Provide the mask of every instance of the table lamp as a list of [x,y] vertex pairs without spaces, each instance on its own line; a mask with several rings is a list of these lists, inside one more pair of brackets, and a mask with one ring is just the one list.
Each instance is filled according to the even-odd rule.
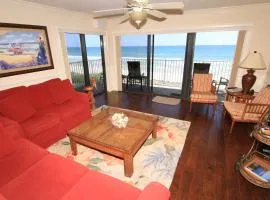
[[253,52],[248,54],[247,56],[239,65],[240,68],[248,69],[247,72],[247,74],[242,77],[242,85],[243,93],[245,94],[249,93],[250,90],[255,83],[256,79],[256,77],[254,74],[255,70],[262,70],[266,69],[266,67],[265,63],[261,54],[256,51]]

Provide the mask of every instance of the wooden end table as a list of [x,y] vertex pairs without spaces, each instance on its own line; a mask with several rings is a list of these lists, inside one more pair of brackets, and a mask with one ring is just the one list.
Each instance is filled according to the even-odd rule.
[[[120,158],[124,160],[124,170],[125,176],[130,177],[133,173],[133,159],[135,155],[147,139],[150,134],[152,134],[152,138],[156,138],[156,125],[158,120],[158,116],[139,113],[134,111],[111,107],[107,107],[99,113],[88,120],[82,123],[76,127],[67,132],[70,140],[71,148],[74,155],[78,154],[77,153],[77,143],[100,151]],[[117,128],[113,126],[111,122],[111,118],[114,113],[124,113],[129,119],[128,123],[126,128]]]
[[226,101],[229,101],[239,103],[248,103],[248,101],[253,100],[255,96],[251,94],[245,94],[242,92],[242,88],[238,88],[236,87],[234,88],[227,88],[226,91]]

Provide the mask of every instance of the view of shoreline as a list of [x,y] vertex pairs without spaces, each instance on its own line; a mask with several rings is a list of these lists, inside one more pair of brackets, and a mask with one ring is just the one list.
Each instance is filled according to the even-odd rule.
[[[222,61],[232,61],[234,56],[235,45],[199,45],[195,47],[194,60],[201,60]],[[185,53],[185,46],[155,46],[155,59],[182,60],[184,59]],[[121,49],[122,54],[122,58],[136,58],[141,59],[146,58],[147,51],[147,47],[143,46],[123,46]],[[79,47],[68,47],[68,55],[70,61],[81,61],[81,51]],[[88,59],[90,60],[97,59],[101,58],[100,51],[100,47],[87,47]]]

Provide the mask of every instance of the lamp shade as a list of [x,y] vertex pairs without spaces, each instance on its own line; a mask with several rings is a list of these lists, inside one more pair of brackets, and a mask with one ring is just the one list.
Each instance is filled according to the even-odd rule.
[[247,56],[239,65],[240,68],[250,69],[257,70],[262,70],[266,69],[266,66],[261,53],[259,53],[256,51],[253,52],[248,54]]

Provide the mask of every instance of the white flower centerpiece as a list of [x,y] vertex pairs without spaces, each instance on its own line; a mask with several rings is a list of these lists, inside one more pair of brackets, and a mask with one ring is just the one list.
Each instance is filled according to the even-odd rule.
[[113,125],[114,126],[118,128],[125,128],[127,125],[128,121],[128,117],[122,113],[114,113],[111,118],[111,121]]

